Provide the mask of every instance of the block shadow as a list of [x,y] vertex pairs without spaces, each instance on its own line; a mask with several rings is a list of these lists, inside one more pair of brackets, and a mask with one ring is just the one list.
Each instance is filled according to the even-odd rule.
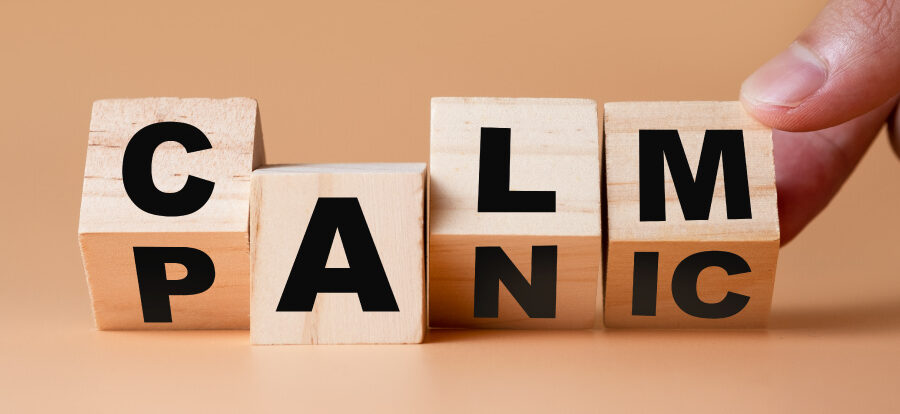
[[822,307],[816,307],[778,311],[772,311],[769,322],[769,328],[773,330],[817,330],[842,332],[872,332],[896,330],[900,329],[900,298],[872,302],[859,303]]
[[682,330],[597,328],[581,330],[528,330],[506,329],[429,329],[424,343],[445,343],[461,341],[512,341],[524,339],[533,339],[549,336],[586,339],[593,337],[605,337],[611,339],[670,336],[679,337],[687,335],[696,338],[708,336],[723,336],[765,337],[769,332],[781,330],[798,331],[816,331],[824,333],[846,333],[850,334],[900,331],[900,298],[871,302],[815,307],[799,309],[774,310],[769,319],[768,329],[686,329]]
[[586,339],[594,336],[600,334],[600,331],[591,329],[575,330],[562,330],[548,329],[540,330],[518,329],[455,329],[433,328],[428,330],[424,344],[433,344],[457,342],[508,341],[513,341],[533,339],[550,336],[572,338],[582,338]]

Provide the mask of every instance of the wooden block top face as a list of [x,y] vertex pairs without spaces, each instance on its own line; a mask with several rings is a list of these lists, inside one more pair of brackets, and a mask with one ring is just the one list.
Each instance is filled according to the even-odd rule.
[[[425,328],[424,223],[425,163],[413,164],[332,164],[276,166],[258,169],[252,173],[251,222],[251,343],[258,344],[417,343],[423,341]],[[323,198],[355,198],[358,202],[399,311],[363,311],[359,294],[318,292],[311,311],[276,311],[284,292],[317,204]],[[325,268],[345,268],[349,266],[344,241],[339,227],[330,248]]]
[[361,176],[371,174],[406,174],[419,175],[424,173],[425,167],[425,163],[359,163],[355,164],[306,164],[272,165],[262,167],[255,170],[252,174],[261,176],[278,175],[295,175],[299,174],[312,175],[347,174],[356,174]]
[[[253,167],[262,161],[261,133],[256,101],[248,98],[213,99],[197,98],[145,98],[133,99],[102,100],[94,102],[90,127],[79,229],[79,233],[128,232],[246,232],[248,227],[250,176]],[[123,182],[123,161],[126,148],[137,132],[159,122],[176,122],[188,124],[200,130],[212,147],[188,153],[183,145],[171,140],[158,145],[152,155],[152,180],[158,191],[171,193],[181,190],[190,176],[213,182],[214,186],[209,199],[197,210],[189,214],[177,216],[156,215],[139,208],[126,192]]]
[[[779,230],[771,129],[759,123],[745,113],[739,102],[623,102],[605,104],[604,122],[609,240],[614,241],[668,241],[691,240],[726,241],[757,240],[779,240]],[[696,178],[705,136],[709,130],[739,130],[742,135],[747,176],[744,182],[749,190],[750,218],[728,218],[722,153],[716,154],[718,165],[708,219],[686,220],[670,171],[672,161],[667,154],[663,165],[665,196],[665,221],[641,221],[640,130],[677,130],[692,179]],[[644,178],[646,185],[651,182],[651,178]],[[644,135],[648,140],[655,137]],[[734,180],[740,181],[739,173]],[[719,139],[718,135],[709,139]]]
[[[562,235],[600,236],[599,143],[596,102],[584,99],[485,98],[433,98],[431,106],[430,181],[430,210],[429,225],[431,234]],[[481,144],[484,133],[483,128],[509,128],[509,191],[555,191],[555,212],[478,212]]]

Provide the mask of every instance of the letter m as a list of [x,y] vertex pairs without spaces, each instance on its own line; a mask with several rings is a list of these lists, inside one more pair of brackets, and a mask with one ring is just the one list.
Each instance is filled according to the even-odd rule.
[[677,130],[639,130],[640,221],[666,221],[664,164],[668,165],[685,220],[708,220],[721,157],[728,219],[751,219],[748,174],[742,130],[706,130],[695,177],[692,173]]

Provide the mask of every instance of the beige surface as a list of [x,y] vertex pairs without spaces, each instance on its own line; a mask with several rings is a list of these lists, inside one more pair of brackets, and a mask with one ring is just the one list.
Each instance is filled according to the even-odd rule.
[[592,98],[599,103],[629,100],[734,100],[743,77],[788,44],[824,3],[820,0],[731,2],[704,0],[641,2],[521,2],[489,4],[483,1],[281,5],[223,1],[200,3],[165,0],[139,7],[127,2],[6,2],[0,15],[0,48],[5,56],[0,78],[0,132],[4,157],[0,167],[4,196],[0,209],[0,323],[0,407],[7,411],[122,412],[296,410],[306,407],[404,412],[478,410],[566,411],[680,410],[698,412],[822,411],[826,412],[897,411],[900,399],[900,282],[896,261],[900,257],[899,164],[881,136],[830,208],[780,255],[769,331],[736,332],[576,331],[432,331],[423,346],[251,347],[248,332],[99,332],[92,329],[90,304],[75,237],[91,103],[100,98],[154,96],[251,96],[259,99],[269,162],[425,161],[428,157],[429,99],[433,96],[544,96]]
[[[770,309],[779,247],[779,229],[773,153],[772,129],[757,122],[746,113],[738,101],[726,102],[617,102],[604,104],[604,122],[608,249],[604,290],[604,324],[609,327],[712,328],[765,327]],[[707,220],[686,220],[668,167],[670,160],[666,157],[664,169],[665,221],[640,221],[639,130],[669,129],[678,131],[680,141],[692,174],[696,175],[707,130],[741,130],[746,162],[751,219],[727,219],[723,161],[719,155],[714,191]],[[680,310],[672,297],[672,275],[677,265],[688,256],[701,251],[724,251],[737,254],[746,261],[752,271],[736,275],[728,275],[720,269],[708,269],[701,272],[696,284],[699,298],[706,303],[717,303],[729,292],[749,297],[749,302],[736,315],[719,319],[704,319],[691,316]],[[657,279],[656,315],[652,316],[632,316],[635,252],[659,252]]]
[[[372,343],[420,343],[424,337],[425,321],[425,163],[394,163],[390,164],[342,164],[273,166],[260,168],[253,172],[251,206],[251,343],[256,344],[349,344]],[[350,293],[318,293],[311,312],[275,312],[281,299],[317,202],[322,197],[353,197],[357,199],[398,309],[394,312],[364,312],[358,295]],[[349,267],[338,230],[331,245],[326,268],[344,268]]]

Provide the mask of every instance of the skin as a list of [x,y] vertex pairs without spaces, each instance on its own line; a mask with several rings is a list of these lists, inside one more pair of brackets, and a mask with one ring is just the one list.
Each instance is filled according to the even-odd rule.
[[775,129],[773,133],[782,244],[789,242],[818,214],[825,208],[857,165],[885,123],[895,152],[900,156],[900,116],[897,109],[900,96],[900,0],[835,0],[830,2],[789,48],[762,66],[743,83],[740,97],[748,112],[763,123]]

